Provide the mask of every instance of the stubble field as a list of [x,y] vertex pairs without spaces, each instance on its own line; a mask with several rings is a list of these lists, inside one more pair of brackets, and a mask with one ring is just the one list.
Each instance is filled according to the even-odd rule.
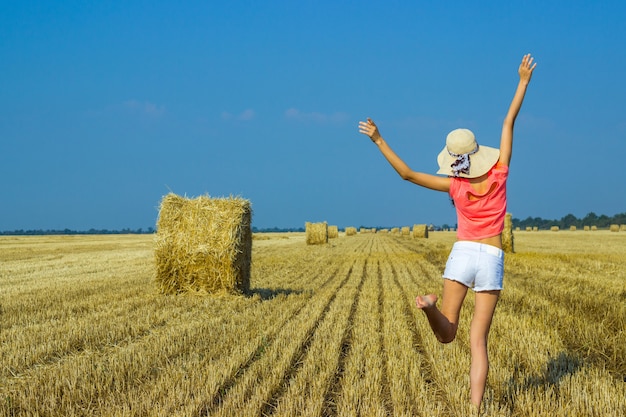
[[[328,245],[306,246],[304,234],[257,234],[253,242],[251,292],[248,296],[160,295],[154,283],[153,235],[0,237],[0,416],[336,416],[468,416],[469,388],[469,329],[474,297],[468,292],[457,340],[449,345],[439,345],[414,301],[415,295],[441,291],[441,274],[455,235],[450,232],[434,232],[425,240],[389,234],[362,234],[331,239]],[[489,345],[491,363],[484,416],[626,416],[626,232],[556,232],[516,232],[515,253],[506,256],[505,288],[496,312]]]

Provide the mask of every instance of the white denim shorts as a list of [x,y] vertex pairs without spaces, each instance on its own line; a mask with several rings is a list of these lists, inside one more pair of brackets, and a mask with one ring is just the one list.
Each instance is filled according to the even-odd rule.
[[457,241],[454,245],[447,261],[443,277],[460,283],[472,289],[476,292],[481,291],[498,290],[502,290],[503,286],[504,266],[504,252],[497,247],[476,242],[466,241]]

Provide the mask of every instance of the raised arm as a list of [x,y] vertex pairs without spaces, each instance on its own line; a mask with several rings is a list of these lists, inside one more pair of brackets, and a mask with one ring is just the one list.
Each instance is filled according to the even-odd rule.
[[376,144],[383,155],[402,178],[424,187],[439,191],[448,192],[450,185],[450,178],[413,171],[388,145],[381,135],[375,123],[369,117],[366,122],[359,122],[359,132],[368,136]]
[[518,70],[520,79],[514,96],[503,124],[501,137],[499,162],[508,166],[510,163],[512,153],[513,133],[515,121],[522,105],[528,85],[531,79],[536,63],[533,63],[533,59],[529,53],[523,57]]

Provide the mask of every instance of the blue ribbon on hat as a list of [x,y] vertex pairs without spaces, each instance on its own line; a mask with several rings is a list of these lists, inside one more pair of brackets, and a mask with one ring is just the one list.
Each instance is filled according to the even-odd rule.
[[457,159],[450,165],[452,169],[454,177],[458,177],[461,173],[469,175],[471,163],[470,156],[478,152],[479,148],[478,143],[473,151],[468,153],[460,154],[456,154],[448,150],[449,155]]

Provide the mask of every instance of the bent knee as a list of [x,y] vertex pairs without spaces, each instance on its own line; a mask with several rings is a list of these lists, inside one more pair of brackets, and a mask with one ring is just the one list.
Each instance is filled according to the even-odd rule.
[[441,336],[437,336],[437,340],[441,343],[444,344],[448,344],[455,340],[455,335],[450,335],[452,336],[447,336],[445,337]]
[[450,343],[455,340],[455,339],[457,332],[457,326],[452,324],[447,333],[440,333],[436,335],[438,341],[443,344],[446,344]]

